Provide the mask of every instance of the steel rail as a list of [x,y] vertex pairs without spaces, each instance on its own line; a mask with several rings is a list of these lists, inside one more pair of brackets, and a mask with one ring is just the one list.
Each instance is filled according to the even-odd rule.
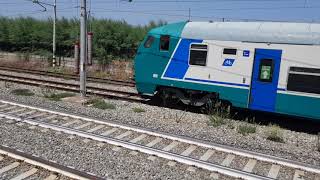
[[[33,81],[35,81],[43,83],[50,83],[52,84],[66,86],[76,87],[80,86],[78,84],[62,82],[50,80],[35,78],[25,77],[13,75],[1,74],[0,72],[0,74],[2,77],[13,78],[20,78],[24,80]],[[129,92],[123,91],[114,90],[103,88],[101,88],[93,86],[87,85],[87,88],[92,90],[99,91],[106,91],[114,93],[118,93],[133,96],[140,96],[136,93]]]
[[[1,81],[5,81],[14,83],[25,84],[23,85],[39,86],[48,87],[60,90],[75,92],[79,92],[79,85],[75,84],[72,84],[64,82],[59,82],[34,78],[24,77],[19,76],[5,75],[1,74],[0,79]],[[129,101],[134,102],[145,102],[146,100],[141,98],[139,94],[131,92],[120,91],[116,90],[102,88],[91,86],[87,86],[88,94],[106,97],[112,99],[116,99]],[[109,94],[112,93],[114,94]],[[114,95],[117,94],[119,95]]]
[[176,161],[185,164],[205,169],[211,171],[218,172],[225,175],[231,176],[236,178],[240,178],[254,180],[270,180],[273,178],[270,178],[235,169],[216,164],[208,162],[177,154],[145,146],[110,137],[108,137],[84,131],[47,123],[40,120],[36,120],[25,118],[16,117],[11,115],[7,115],[4,113],[0,113],[0,117],[26,123],[33,125],[51,129],[53,130],[75,135],[82,137],[87,138],[98,141],[103,142],[117,146],[120,146],[130,150],[137,151],[151,155],[153,155],[170,160]]
[[74,179],[87,180],[103,180],[104,178],[98,176],[91,173],[83,172],[75,169],[75,168],[68,166],[64,166],[57,163],[57,162],[46,160],[37,156],[31,155],[19,150],[16,150],[7,146],[1,145],[0,146],[0,154],[6,155],[12,158],[20,160],[32,165],[36,166],[41,167],[50,171],[55,172]]
[[0,100],[1,103],[8,104],[15,106],[19,106],[25,108],[41,111],[49,113],[68,117],[101,124],[109,126],[137,132],[163,138],[181,142],[207,148],[225,152],[249,158],[257,159],[258,160],[281,165],[297,169],[299,169],[318,174],[320,174],[320,167],[311,165],[305,163],[289,160],[287,159],[261,153],[245,150],[225,145],[218,144],[205,141],[188,137],[176,135],[168,133],[160,132],[156,132],[155,130],[149,129],[133,126],[123,124],[116,122],[104,121],[98,120],[100,119],[84,116],[80,116],[72,113],[68,113],[60,112],[53,110],[49,109],[45,109],[27,105],[19,103]]
[[[46,71],[37,70],[23,69],[19,69],[11,67],[0,66],[0,70],[6,71],[10,71],[18,73],[26,73],[36,75],[40,75],[58,78],[65,78],[75,80],[79,80],[79,77],[76,75],[72,74],[58,73]],[[117,80],[104,78],[100,78],[91,76],[88,76],[87,79],[89,82],[98,83],[102,83],[119,85],[133,87],[135,86],[135,82]]]

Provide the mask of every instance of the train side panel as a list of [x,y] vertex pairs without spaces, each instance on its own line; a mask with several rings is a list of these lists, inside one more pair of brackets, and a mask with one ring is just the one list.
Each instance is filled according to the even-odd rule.
[[[257,49],[273,50],[280,51],[281,60],[278,75],[278,80],[276,90],[274,95],[275,97],[273,109],[261,108],[260,110],[279,113],[299,116],[317,119],[320,119],[320,95],[319,91],[320,81],[320,62],[318,58],[320,55],[320,46],[300,45],[278,44],[256,43],[221,41],[204,41],[210,45],[209,50],[208,63],[206,67],[190,66],[190,67],[184,80],[193,80],[191,82],[195,82],[210,85],[208,84],[223,86],[223,90],[219,92],[221,98],[230,101],[234,106],[241,107],[246,107],[250,108],[250,100],[252,84],[253,64]],[[307,72],[298,72],[298,74],[308,74],[311,80],[314,81],[309,88],[313,87],[318,93],[303,92],[295,91],[289,88],[288,82],[290,71],[292,67],[305,68],[312,68],[315,72],[311,74]],[[238,52],[236,56],[226,55],[222,51],[226,48],[235,48]],[[232,91],[238,95],[231,95],[224,89],[239,89],[239,88],[247,90],[241,92],[236,90]],[[222,66],[227,59],[234,59],[233,65],[228,66]],[[271,98],[269,93],[261,92],[260,96],[266,99]],[[299,86],[308,86],[305,81]],[[231,84],[228,86],[225,84]]]
[[[180,34],[185,24],[185,22],[179,23],[167,25],[159,28],[156,28],[149,32],[149,33],[141,44],[137,53],[134,64],[135,74],[135,78],[137,90],[140,93],[153,95],[156,90],[157,84],[161,84],[160,80],[161,75],[166,67],[171,56],[178,43]],[[159,48],[160,38],[163,33],[164,32],[168,33],[173,35],[170,38],[170,46],[168,51],[160,51]],[[143,47],[148,39],[148,36],[154,38],[152,44],[151,42],[151,47],[147,48]]]
[[[315,80],[312,86],[319,89],[320,81],[320,62],[318,58],[320,55],[320,46],[279,44],[242,42],[232,41],[223,41],[180,38],[178,34],[170,35],[170,50],[166,52],[159,51],[159,46],[161,35],[165,35],[162,30],[158,32],[154,31],[148,35],[156,37],[152,47],[147,49],[140,47],[135,61],[136,79],[138,92],[145,94],[154,94],[157,87],[161,86],[195,90],[209,92],[214,92],[219,94],[219,98],[231,102],[233,106],[239,107],[305,117],[320,119],[320,93],[317,93],[317,89],[312,92],[302,92],[292,89],[288,83],[289,75],[294,68],[311,69],[312,73],[304,72],[293,72],[301,75],[301,73]],[[279,65],[276,76],[275,88],[272,93],[265,91],[253,93],[253,72],[256,59],[259,48],[263,52],[278,52]],[[205,64],[195,65],[190,63],[190,59],[192,48],[201,51],[206,51],[206,60]],[[268,102],[272,95],[271,107],[257,109],[252,106],[252,99],[257,97]],[[274,55],[270,54],[266,59],[272,59]]]
[[[320,63],[319,59],[320,55],[320,46],[296,45],[286,45],[283,49],[283,55],[281,65],[280,75],[279,80],[279,87],[277,97],[276,112],[281,113],[317,119],[320,119]],[[294,72],[294,69],[299,70]]]

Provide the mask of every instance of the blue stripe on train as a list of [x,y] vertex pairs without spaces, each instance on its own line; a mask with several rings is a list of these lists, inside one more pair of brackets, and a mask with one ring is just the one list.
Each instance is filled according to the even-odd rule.
[[190,78],[185,78],[185,80],[189,80],[193,81],[204,82],[218,84],[230,85],[244,87],[249,87],[249,85],[243,84],[234,83],[224,82],[219,81],[205,80]]
[[200,43],[204,42],[202,40],[190,39],[181,39],[180,43],[176,46],[178,46],[175,52],[175,53],[169,63],[168,67],[164,75],[164,77],[178,79],[183,79],[189,67],[189,62],[188,64],[189,56],[189,48],[191,43]]

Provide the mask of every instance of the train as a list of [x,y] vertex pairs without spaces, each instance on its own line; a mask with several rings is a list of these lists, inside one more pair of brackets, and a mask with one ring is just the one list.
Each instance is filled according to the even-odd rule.
[[320,121],[320,24],[314,23],[272,22],[192,22],[188,21],[168,24],[150,30],[138,48],[134,62],[136,89],[141,95],[154,96],[160,95],[167,98],[175,99],[185,104],[200,107],[218,100],[228,103],[233,107],[300,117]]

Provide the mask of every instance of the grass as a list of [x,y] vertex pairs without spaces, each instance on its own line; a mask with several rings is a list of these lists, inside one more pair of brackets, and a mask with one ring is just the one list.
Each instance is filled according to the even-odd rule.
[[213,126],[214,127],[218,127],[227,124],[227,118],[228,120],[231,116],[231,113],[230,106],[225,107],[222,103],[223,102],[217,102],[212,109],[209,110],[209,125]]
[[133,111],[137,113],[147,112],[143,109],[141,108],[140,108],[133,108]]
[[110,76],[111,75],[107,72],[103,71],[96,71],[91,73],[92,75],[92,76],[100,78],[105,78]]
[[235,125],[231,122],[227,124],[227,127],[230,129],[235,129]]
[[271,141],[284,143],[283,136],[281,128],[277,125],[270,125],[269,124],[268,129],[266,133],[267,137],[268,138],[266,139]]
[[[55,67],[57,68],[49,67],[47,71],[52,73],[63,74],[70,75],[68,74],[73,74],[73,72],[70,68],[58,67],[59,68]],[[72,79],[71,77],[67,76],[63,76],[62,78],[66,80],[68,80]]]
[[226,120],[222,117],[218,115],[211,114],[210,116],[209,114],[209,125],[213,126],[214,127],[218,127],[222,125],[226,124]]
[[104,110],[107,109],[114,109],[116,108],[115,105],[108,103],[107,103],[102,99],[94,98],[96,99],[92,99],[88,101],[88,104],[92,104],[93,107]]
[[54,67],[56,68],[51,67],[46,71],[54,73],[67,74],[72,74],[72,71],[69,69],[62,67]]
[[32,96],[35,94],[28,89],[14,89],[16,90],[12,90],[11,93],[15,95],[22,96]]
[[75,95],[72,93],[51,93],[53,94],[49,94],[45,95],[45,99],[46,98],[53,101],[62,101],[60,100],[67,97],[71,97]]
[[239,125],[238,128],[238,133],[239,133],[245,136],[246,135],[251,134],[256,132],[256,127],[255,125],[245,124],[243,125]]

